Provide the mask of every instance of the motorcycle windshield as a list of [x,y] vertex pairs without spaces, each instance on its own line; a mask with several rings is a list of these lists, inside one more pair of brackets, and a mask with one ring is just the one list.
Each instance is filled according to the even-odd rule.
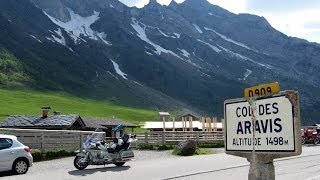
[[87,137],[86,141],[83,143],[83,147],[86,149],[91,147],[89,146],[93,145],[91,144],[94,143],[103,141],[105,136],[104,132],[100,131],[102,130],[97,129],[94,133]]
[[87,141],[94,142],[103,141],[104,139],[104,132],[95,132],[87,138]]

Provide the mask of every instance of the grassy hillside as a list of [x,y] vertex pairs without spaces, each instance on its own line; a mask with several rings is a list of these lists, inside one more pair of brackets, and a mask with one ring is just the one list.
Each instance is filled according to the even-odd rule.
[[6,50],[0,47],[0,86],[4,86],[4,85],[8,86],[8,84],[12,83],[23,82],[27,82],[31,80],[23,71],[23,69],[20,61],[14,56]]
[[80,116],[109,117],[113,116],[120,119],[136,124],[146,121],[155,120],[156,118],[156,112],[149,110],[138,109],[127,107],[117,106],[112,104],[108,102],[99,101],[88,99],[83,99],[65,94],[66,93],[39,92],[28,90],[6,90],[0,89],[0,121],[3,121],[6,116],[11,115],[34,115],[42,113],[41,108],[43,106],[51,106],[51,112],[55,111],[59,111],[63,114],[79,114]]

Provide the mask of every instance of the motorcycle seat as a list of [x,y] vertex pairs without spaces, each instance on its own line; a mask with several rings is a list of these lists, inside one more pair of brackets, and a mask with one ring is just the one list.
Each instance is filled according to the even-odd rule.
[[116,152],[114,148],[107,148],[108,153],[115,153]]

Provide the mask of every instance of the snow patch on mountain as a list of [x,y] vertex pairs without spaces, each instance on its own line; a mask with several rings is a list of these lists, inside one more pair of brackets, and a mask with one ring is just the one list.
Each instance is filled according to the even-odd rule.
[[151,56],[153,55],[153,54],[147,51],[145,51],[145,53]]
[[98,33],[99,32],[96,33],[97,37],[99,37],[101,41],[108,45],[112,45],[109,41],[105,40],[107,36],[104,32]]
[[126,74],[120,70],[119,66],[115,61],[111,60],[110,60],[112,63],[117,74],[121,76],[122,78],[127,80],[127,76],[126,78],[127,74]]
[[62,32],[60,28],[58,28],[58,30],[53,31],[61,38],[58,38],[53,35],[52,36],[55,40],[56,41],[65,46],[66,46],[66,42],[64,36],[63,37]]
[[247,80],[246,79],[250,74],[252,74],[252,71],[248,69],[246,69],[246,71],[244,75],[243,80]]
[[204,33],[203,32],[197,24],[193,24],[193,25],[200,34]]
[[188,58],[190,57],[190,53],[184,49],[181,49],[177,48],[180,52],[181,50],[182,55]]
[[185,60],[184,61],[193,66],[200,69],[204,69],[202,67],[197,64],[193,62],[189,59]]
[[175,38],[180,38],[180,35],[182,34],[176,33],[172,33],[177,37]]
[[215,51],[216,52],[218,53],[222,51],[221,50],[215,46],[210,44],[210,43],[205,42],[199,39],[196,40],[204,44],[205,44]]
[[78,44],[80,40],[85,42],[85,40],[80,37],[82,35],[87,37],[93,40],[100,40],[106,44],[109,45],[113,45],[104,38],[106,38],[106,34],[104,32],[100,32],[100,33],[91,29],[91,25],[95,22],[100,18],[99,15],[101,13],[94,11],[93,15],[87,17],[83,17],[75,13],[70,9],[68,9],[71,19],[67,22],[63,22],[56,18],[52,17],[44,11],[43,11],[45,15],[49,17],[50,20],[54,23],[67,31],[70,36],[74,41],[77,45]]
[[[72,52],[74,52],[74,50],[72,48],[68,47],[66,43],[65,38],[62,33],[62,31],[59,27],[58,30],[54,30],[54,32],[50,30],[48,31],[52,33],[51,36],[52,37],[46,37],[46,39],[54,43],[58,43],[64,46],[69,50]],[[55,34],[58,36],[53,35]]]
[[[51,37],[47,37],[45,38],[53,42],[56,42],[62,45],[67,47],[66,44],[66,42],[64,36],[63,37],[62,32],[60,28],[57,28],[59,29],[54,31],[55,35],[53,34],[51,34]],[[52,31],[49,32],[53,33]],[[58,36],[55,36],[56,35]]]
[[74,52],[74,50],[72,48],[68,47],[67,48],[72,52]]
[[141,86],[144,86],[142,84],[136,81],[132,80],[132,82]]
[[242,55],[238,53],[236,53],[219,45],[218,46],[226,52],[232,57],[234,57],[247,61],[249,61],[260,66],[265,67],[268,69],[271,69],[272,67],[271,65],[265,64],[255,61],[252,59],[248,57]]
[[144,25],[149,28],[158,30],[160,34],[164,36],[165,37],[174,38],[178,38],[176,37],[180,38],[180,34],[177,35],[177,33],[171,33],[175,35],[173,36],[174,35],[169,35],[165,33],[158,27],[154,27],[149,25]]
[[[161,53],[165,53],[170,54],[178,58],[183,60],[183,58],[182,58],[170,50],[168,50],[164,48],[157,44],[156,44],[149,39],[146,34],[146,28],[147,26],[145,24],[141,23],[138,21],[134,18],[132,18],[132,22],[131,25],[136,32],[138,33],[137,36],[142,40],[146,42],[152,46],[153,46],[155,50],[154,52],[159,55],[161,55]],[[141,27],[140,25],[141,24]]]
[[42,43],[42,41],[33,35],[29,34],[30,37],[34,39],[40,43]]
[[158,28],[157,28],[160,33],[164,36],[167,37],[171,37],[169,36],[163,32]]
[[110,3],[110,8],[114,8],[115,7],[111,4]]
[[222,34],[217,32],[217,31],[214,30],[206,27],[204,27],[205,30],[214,32],[216,34],[219,36],[223,39],[234,44],[242,47],[252,51],[257,52],[257,51],[253,49],[242,43],[236,41],[230,38],[229,38]]
[[201,73],[201,76],[204,76],[202,75],[209,77],[210,77],[212,76],[205,73],[200,70],[197,71]]

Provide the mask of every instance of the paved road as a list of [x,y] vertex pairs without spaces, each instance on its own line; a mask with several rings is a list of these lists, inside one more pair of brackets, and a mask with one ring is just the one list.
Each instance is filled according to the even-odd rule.
[[[216,154],[190,157],[180,157],[172,156],[167,152],[153,152],[147,151],[144,156],[140,150],[137,154],[137,159],[126,164],[122,167],[117,167],[110,165],[105,167],[101,166],[92,166],[85,170],[81,171],[76,170],[73,166],[73,158],[68,158],[36,163],[34,165],[27,174],[18,176],[5,176],[0,178],[4,180],[10,179],[15,180],[57,180],[64,179],[68,180],[77,179],[115,179],[119,180],[126,179],[150,180],[155,179],[159,180],[170,179],[199,179],[203,180],[222,179],[243,180],[247,179],[247,175],[249,170],[249,164],[245,159],[220,153]],[[275,165],[276,179],[285,180],[285,179],[308,180],[315,180],[320,179],[320,146],[303,147],[303,154],[300,156],[276,160]]]

